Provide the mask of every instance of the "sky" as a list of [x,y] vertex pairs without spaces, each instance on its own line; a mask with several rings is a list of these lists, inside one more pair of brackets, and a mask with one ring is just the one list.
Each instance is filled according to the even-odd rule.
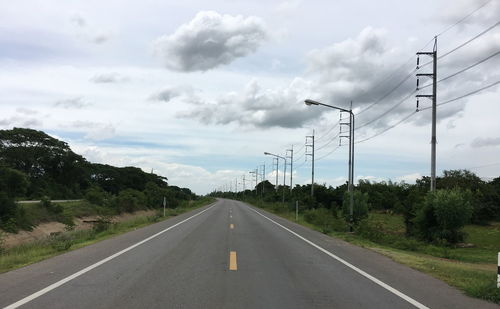
[[[431,104],[429,99],[420,99],[417,113],[415,94],[432,94],[429,78],[420,77],[421,89],[416,93],[416,73],[432,73],[431,57],[421,55],[420,68],[416,70],[416,53],[433,51],[433,38],[437,35],[437,103],[447,103],[437,108],[437,173],[451,169],[469,169],[485,180],[500,176],[500,85],[500,24],[500,0],[445,0],[397,1],[393,0],[283,1],[155,1],[151,0],[127,1],[0,0],[0,129],[23,127],[41,130],[68,143],[73,150],[91,162],[123,166],[134,166],[168,177],[170,184],[190,188],[200,195],[219,189],[251,189],[252,170],[265,171],[265,178],[275,183],[272,157],[263,152],[286,156],[294,148],[293,183],[305,184],[311,181],[311,148],[305,146],[307,136],[315,135],[315,182],[335,186],[346,182],[348,154],[345,126],[337,124],[341,116],[338,111],[318,106],[305,106],[304,99],[310,99],[348,109],[351,101],[355,119],[355,178],[373,181],[403,181],[413,184],[417,178],[430,175]],[[279,160],[279,184],[283,183],[283,160]],[[285,184],[290,185],[290,168],[288,164]]]

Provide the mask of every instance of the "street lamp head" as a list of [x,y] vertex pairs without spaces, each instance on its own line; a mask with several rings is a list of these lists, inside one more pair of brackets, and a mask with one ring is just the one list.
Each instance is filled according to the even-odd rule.
[[264,152],[264,155],[270,155],[270,153],[266,152]]
[[310,105],[319,105],[319,102],[313,100],[307,99],[303,102],[305,102],[305,104],[309,106]]

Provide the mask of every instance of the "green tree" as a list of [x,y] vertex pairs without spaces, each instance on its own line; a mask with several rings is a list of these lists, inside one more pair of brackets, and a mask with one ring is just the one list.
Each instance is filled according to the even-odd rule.
[[[353,218],[354,224],[359,223],[363,219],[368,217],[368,194],[356,190],[354,191]],[[350,223],[350,197],[349,192],[345,192],[342,207],[342,214],[346,221]]]
[[465,224],[469,223],[471,218],[473,209],[466,195],[458,189],[450,190],[438,190],[434,192],[429,192],[426,196],[422,206],[418,211],[415,218],[415,225],[419,237],[427,241],[434,241],[445,240],[450,243],[453,244],[463,240],[465,235],[462,229]]

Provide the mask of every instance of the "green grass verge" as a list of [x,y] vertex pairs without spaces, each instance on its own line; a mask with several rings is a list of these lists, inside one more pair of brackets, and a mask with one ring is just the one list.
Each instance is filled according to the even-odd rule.
[[79,231],[70,231],[41,240],[20,245],[12,248],[6,249],[0,251],[0,273],[6,272],[15,269],[58,255],[62,253],[80,248],[126,232],[168,219],[172,217],[195,209],[211,203],[216,200],[213,198],[204,198],[194,201],[184,201],[176,209],[167,209],[165,218],[163,215],[163,210],[159,209],[156,215],[139,217],[126,221],[107,225],[98,229]]
[[298,220],[295,220],[295,213],[279,203],[265,203],[255,200],[249,200],[248,203],[266,210],[284,218],[307,227],[362,247],[370,249],[389,257],[395,261],[421,271],[441,280],[463,291],[467,295],[500,304],[500,290],[496,286],[497,255],[500,250],[500,222],[492,222],[489,226],[467,225],[464,230],[468,235],[465,242],[475,245],[471,248],[453,248],[429,244],[413,239],[405,238],[405,229],[402,217],[396,214],[378,213],[371,213],[367,223],[380,229],[379,233],[368,239],[358,234],[346,233],[344,224],[325,232],[324,226],[319,226],[305,220],[304,215],[299,213]]

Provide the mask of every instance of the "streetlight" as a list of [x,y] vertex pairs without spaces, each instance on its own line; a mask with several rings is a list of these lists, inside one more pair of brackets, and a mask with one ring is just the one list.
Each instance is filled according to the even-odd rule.
[[346,109],[330,105],[315,101],[313,100],[307,99],[304,101],[307,106],[314,105],[319,105],[339,110],[343,112],[346,112],[350,114],[350,120],[349,125],[350,129],[349,140],[349,181],[348,190],[350,194],[350,231],[353,232],[353,206],[354,202],[353,191],[354,166],[354,122],[355,124],[354,118],[354,114],[352,111],[352,101],[351,104],[351,109],[348,110]]
[[[284,205],[285,197],[285,190],[286,172],[286,158],[278,155],[267,152],[264,152],[264,155],[268,155],[273,156],[277,158],[283,159],[284,161],[284,173],[283,180],[284,178],[283,189],[283,193],[282,202]],[[278,174],[278,169],[277,172]]]

